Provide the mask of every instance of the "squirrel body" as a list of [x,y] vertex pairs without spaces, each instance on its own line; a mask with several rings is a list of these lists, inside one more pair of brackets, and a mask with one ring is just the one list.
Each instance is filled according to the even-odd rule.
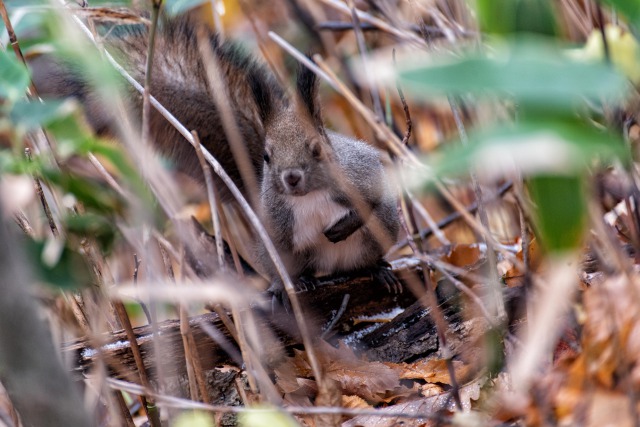
[[[327,130],[323,124],[317,93],[318,83],[314,74],[303,67],[298,73],[296,95],[289,96],[265,67],[230,43],[220,43],[216,35],[208,29],[207,40],[220,66],[220,77],[228,91],[232,111],[259,187],[258,212],[294,281],[312,276],[362,269],[378,269],[385,253],[394,242],[399,228],[395,197],[390,189],[378,151],[365,143]],[[165,23],[158,34],[151,87],[151,93],[188,128],[196,130],[202,143],[220,162],[246,196],[247,189],[222,126],[222,121],[210,94],[205,66],[198,50],[198,40],[191,20],[179,19]],[[75,96],[83,104],[90,123],[99,133],[113,134],[117,128],[114,116],[100,104],[95,92],[72,67],[46,55],[31,61],[34,82],[42,95]],[[162,116],[153,111],[150,122],[150,136],[161,152],[174,160],[178,168],[202,182],[202,173],[194,150]],[[110,37],[104,42],[138,82],[144,79],[148,32],[145,28],[137,28]],[[263,246],[256,241],[256,259],[272,280],[272,293],[282,293],[282,284]],[[126,92],[136,110],[141,111],[141,96],[129,88]],[[220,181],[216,182],[224,202],[232,198]],[[389,270],[382,279],[389,284]]]
[[[385,180],[384,170],[377,151],[365,143],[331,132],[327,132],[337,173],[338,178],[329,173],[327,177],[316,171],[312,179],[322,183],[321,188],[314,188],[316,183],[307,184],[313,189],[302,195],[293,195],[277,189],[270,183],[278,178],[269,179],[267,170],[262,184],[261,207],[264,211],[262,215],[272,236],[278,236],[274,241],[281,254],[289,254],[284,257],[289,271],[293,276],[336,273],[362,269],[375,265],[382,257],[388,248],[383,241],[392,242],[397,232],[395,200]],[[366,208],[372,209],[370,213],[357,213],[350,197],[362,197]],[[386,236],[376,236],[369,226],[376,217],[383,225]],[[350,195],[340,188],[337,180],[348,181],[356,194]],[[282,224],[292,224],[292,227],[282,227]],[[362,220],[362,216],[368,216],[367,220]]]

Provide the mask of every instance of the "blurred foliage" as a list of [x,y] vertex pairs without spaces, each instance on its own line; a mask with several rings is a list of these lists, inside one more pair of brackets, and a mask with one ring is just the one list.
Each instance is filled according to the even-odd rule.
[[[603,59],[587,61],[584,55],[569,54],[569,47],[555,37],[553,9],[549,2],[540,0],[478,1],[478,14],[483,31],[500,37],[487,42],[482,52],[472,51],[454,59],[450,57],[426,64],[401,64],[400,79],[416,96],[427,98],[439,93],[464,99],[470,94],[481,100],[501,99],[510,101],[514,107],[515,124],[471,133],[469,144],[459,144],[444,151],[443,155],[430,163],[438,176],[464,173],[470,169],[479,172],[481,177],[495,179],[523,174],[528,178],[530,194],[536,207],[537,229],[547,250],[562,251],[580,246],[586,220],[584,172],[596,164],[604,165],[619,159],[627,163],[630,156],[621,136],[604,123],[604,112],[585,114],[583,105],[600,106],[601,112],[609,105],[622,105],[631,85],[619,70],[624,67],[628,75],[638,69],[638,57],[623,55],[637,48],[626,39],[615,57],[625,56],[623,67],[613,67]],[[510,11],[506,15],[498,10]]]
[[12,53],[0,50],[0,96],[10,102],[15,101],[19,98],[24,95],[25,91],[29,84],[29,74],[25,67],[20,63],[18,61]]
[[[55,243],[34,240],[26,244],[33,268],[40,280],[65,289],[84,286],[92,280],[78,243],[87,238],[95,239],[104,253],[109,253],[117,236],[117,230],[114,226],[115,219],[126,214],[126,201],[120,194],[100,180],[79,175],[71,170],[52,164],[49,155],[40,156],[32,150],[29,159],[23,152],[23,141],[31,134],[43,128],[54,142],[56,160],[63,162],[74,157],[85,157],[92,153],[100,157],[116,175],[122,177],[127,186],[146,200],[150,200],[149,194],[138,173],[120,147],[97,138],[85,123],[76,101],[48,99],[43,101],[27,100],[26,93],[29,82],[29,74],[23,64],[10,52],[0,51],[0,98],[4,99],[0,106],[0,126],[12,145],[0,147],[0,174],[25,174],[41,180],[63,196],[71,196],[63,212],[59,212],[63,233],[78,239],[64,239],[64,244],[54,238]],[[34,38],[28,40],[39,42],[42,36],[63,60],[78,63],[87,70],[87,78],[100,83],[101,90],[113,97],[115,87],[119,84],[111,67],[106,67],[95,51],[92,55],[74,48],[80,42],[65,40],[62,24],[53,16],[35,13],[38,19],[21,21],[36,25],[40,31],[33,32]],[[72,208],[69,203],[78,204],[80,209]]]
[[461,59],[434,66],[427,66],[403,71],[401,75],[403,85],[416,90],[424,96],[435,93],[464,95],[470,93],[477,95],[495,94],[510,97],[520,106],[529,108],[534,107],[555,110],[570,110],[578,105],[584,97],[594,100],[605,97],[613,101],[619,101],[627,88],[626,79],[610,67],[603,63],[586,63],[569,60],[564,52],[558,49],[554,45],[535,39],[522,39],[510,44],[497,44],[487,56],[470,53]]
[[552,36],[556,34],[556,25],[554,14],[553,6],[550,0],[476,0],[477,13],[481,29],[484,34],[492,34],[507,35],[517,33],[528,33]]
[[627,18],[630,24],[638,28],[640,21],[640,0],[602,0],[602,2],[613,6]]
[[544,241],[548,249],[554,251],[565,251],[578,247],[582,241],[583,230],[586,225],[586,193],[581,175],[557,175],[537,174],[528,179],[528,186],[531,197],[538,204],[537,215],[538,232],[544,237]]
[[281,411],[275,410],[265,412],[266,407],[262,409],[256,408],[261,410],[255,411],[241,412],[238,418],[239,422],[239,426],[244,427],[295,427],[299,425],[287,414]]
[[[605,31],[607,42],[609,58],[614,66],[635,84],[640,84],[640,44],[630,31],[624,31],[620,26],[607,25]],[[576,59],[586,61],[606,61],[604,43],[601,31],[597,30],[593,30],[589,36],[584,47],[570,51],[571,56]]]
[[94,280],[91,270],[87,263],[86,258],[81,254],[67,242],[55,239],[44,241],[32,240],[24,239],[27,254],[30,260],[31,271],[35,278],[44,283],[50,284],[61,290],[74,290],[89,286]]
[[200,411],[187,411],[189,412],[184,412],[177,416],[175,420],[172,424],[175,427],[215,427],[216,424],[210,414]]
[[[477,120],[478,130],[469,131],[469,139],[451,144],[427,161],[437,177],[466,176],[472,169],[481,180],[519,179],[522,173],[535,208],[536,230],[546,248],[553,252],[571,251],[581,244],[587,222],[588,178],[593,171],[617,161],[629,166],[629,150],[621,133],[606,120],[606,113],[622,105],[633,88],[627,79],[637,84],[640,80],[637,29],[640,18],[640,0],[603,0],[623,15],[621,24],[605,28],[610,58],[605,58],[605,44],[599,29],[593,30],[581,48],[564,42],[557,0],[476,0],[476,15],[482,35],[480,43],[437,46],[439,51],[456,51],[428,64],[399,64],[401,84],[415,97],[432,100],[435,95],[447,95],[457,106],[478,101],[477,108],[490,110],[498,100],[513,115],[514,123],[494,125]],[[0,138],[7,136],[12,144],[0,150],[0,174],[19,174],[39,178],[62,199],[62,212],[58,212],[63,237],[28,239],[25,245],[37,277],[65,290],[86,286],[94,281],[83,248],[83,242],[96,242],[107,256],[119,239],[116,223],[123,220],[128,226],[138,218],[128,218],[131,198],[153,210],[156,204],[123,147],[100,139],[89,129],[76,102],[68,100],[29,101],[25,96],[28,85],[28,72],[11,52],[0,51]],[[27,53],[45,49],[79,70],[107,104],[115,99],[123,81],[107,64],[83,35],[70,30],[75,27],[47,8],[16,15],[15,27],[22,47]],[[293,12],[274,9],[272,2],[250,2],[258,27],[279,30],[297,47],[314,43],[291,18]],[[328,90],[322,95],[327,117],[340,131],[356,133],[358,120],[350,105]],[[71,172],[64,163],[80,158],[87,164],[90,153],[97,156],[124,189],[124,196],[100,179]],[[292,426],[297,424],[285,413],[261,409],[241,414],[238,421],[244,426]],[[54,139],[53,154],[63,167],[54,166],[49,152],[27,159],[23,152],[25,139],[43,128]],[[232,39],[250,39],[246,16],[240,12],[239,2],[228,1],[223,23],[243,20],[239,31],[228,33]],[[178,426],[214,426],[208,414],[186,411],[170,422]],[[164,9],[172,17],[209,2],[204,0],[167,0]],[[334,32],[338,55],[353,55],[356,50],[351,31]],[[262,45],[275,64],[295,63],[271,43]],[[364,34],[371,46],[388,46],[397,39],[371,31]],[[359,90],[361,99],[367,95],[340,67],[337,55],[328,57],[346,83]],[[424,123],[433,119],[412,106],[416,135]],[[8,7],[49,4],[48,0],[6,0]],[[132,4],[123,0],[90,0],[91,6]],[[392,97],[385,95],[388,124],[394,125]],[[127,302],[126,309],[134,317],[141,315],[141,305]],[[611,313],[609,306],[598,323],[605,329]],[[493,346],[501,357],[500,338],[496,334]],[[39,214],[40,227],[47,236],[46,220]],[[424,2],[434,9],[443,2]],[[357,359],[356,365],[360,371],[365,362]],[[370,127],[362,125],[364,136]],[[624,314],[636,311],[617,309]]]
[[167,14],[171,16],[179,15],[191,9],[202,5],[210,2],[210,0],[167,0],[164,4],[164,8]]

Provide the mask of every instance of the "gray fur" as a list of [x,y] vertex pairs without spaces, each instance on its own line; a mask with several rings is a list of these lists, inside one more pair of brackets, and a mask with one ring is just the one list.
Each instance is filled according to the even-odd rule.
[[[266,149],[270,159],[264,165],[261,199],[262,218],[293,279],[305,274],[344,272],[372,267],[381,260],[389,247],[395,240],[399,227],[396,211],[396,201],[387,179],[378,151],[365,143],[324,129],[318,130],[309,118],[292,107],[268,124],[266,128]],[[332,244],[324,233],[350,213],[355,213],[358,197],[366,212],[357,212],[362,218],[364,225],[347,233],[341,241]],[[304,171],[304,186],[295,194],[290,194],[281,178],[282,170],[293,169]],[[262,247],[260,259],[266,261],[264,266],[272,277],[277,276]],[[313,156],[313,149],[319,146],[321,155],[318,159]],[[373,231],[372,224],[378,220],[378,235]]]

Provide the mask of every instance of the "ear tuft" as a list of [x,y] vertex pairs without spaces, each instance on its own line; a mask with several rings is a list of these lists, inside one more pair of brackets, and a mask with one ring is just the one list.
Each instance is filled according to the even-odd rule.
[[258,108],[258,112],[263,123],[265,123],[270,119],[273,112],[274,105],[273,107],[274,100],[268,83],[260,73],[254,70],[254,72],[249,72],[247,77],[252,94]]
[[306,110],[316,126],[322,128],[323,124],[320,105],[318,95],[318,89],[319,83],[314,72],[307,68],[304,64],[300,64],[298,69],[297,78],[297,89],[301,104]]

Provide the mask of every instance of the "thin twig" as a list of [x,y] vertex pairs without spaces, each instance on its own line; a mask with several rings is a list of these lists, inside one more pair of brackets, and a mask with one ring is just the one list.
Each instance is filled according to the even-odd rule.
[[609,43],[607,39],[606,32],[604,16],[602,10],[602,8],[599,1],[596,1],[596,11],[598,19],[598,25],[603,44],[604,55],[606,60],[607,64],[611,64],[611,55],[610,50]]
[[[49,227],[54,237],[59,237],[59,233],[60,234],[47,201],[40,181],[38,177],[34,175],[33,177],[36,190],[38,196],[44,211],[46,217],[48,221]],[[28,160],[28,161],[32,161],[31,150],[27,147],[25,150],[25,154]]]
[[[405,40],[420,47],[426,47],[425,43],[422,39],[411,32],[395,28],[382,20],[362,11],[356,9],[359,20],[372,24],[381,30],[393,35],[403,40]],[[323,3],[339,11],[347,16],[351,16],[351,11],[347,5],[337,0],[319,0]]]
[[[0,14],[6,28],[12,48],[16,56],[26,67],[27,63],[19,45],[19,43],[7,11],[4,0],[0,0]],[[30,79],[29,85],[29,89],[31,96],[35,97],[39,96],[37,90]]]
[[98,172],[112,188],[114,188],[121,196],[126,197],[126,194],[124,190],[107,170],[93,153],[88,153],[88,157],[93,166],[95,167]]
[[230,250],[236,272],[240,278],[244,277],[244,273],[241,261],[238,252],[233,230],[231,228],[225,211],[222,207],[221,203],[218,200],[218,211],[220,214],[220,218],[222,230],[225,234],[223,236],[223,241],[227,242]]
[[340,307],[334,316],[329,324],[319,338],[325,339],[326,337],[333,328],[335,326],[346,310],[350,298],[350,294],[345,294]]
[[360,25],[360,21],[352,0],[346,0],[351,11],[351,15],[354,25],[354,33],[356,37],[356,40],[360,54],[371,96],[374,108],[374,112],[380,121],[384,121],[384,115],[380,100],[380,96],[377,88],[373,81],[371,73],[367,54],[367,50],[363,34]]
[[[426,223],[431,227],[420,231],[420,237],[424,239],[434,234],[437,236],[442,233],[442,229],[463,217],[462,211],[456,209],[456,210],[436,223],[431,219]],[[501,197],[514,186],[510,181],[500,187],[497,192],[496,197]],[[473,214],[477,211],[478,206],[476,200],[473,203],[463,208],[466,213]],[[395,244],[393,248],[388,252],[393,253],[408,244],[407,238]],[[420,203],[413,203],[417,209],[424,209]],[[409,193],[409,194],[414,201],[416,199]],[[418,236],[411,236],[414,240]],[[444,241],[440,238],[438,239],[442,242]],[[448,242],[442,244],[448,244],[451,242]],[[446,240],[443,234],[442,237]]]
[[[210,403],[210,399],[205,378],[205,374],[200,360],[200,356],[190,324],[188,314],[188,310],[186,304],[180,304],[180,330],[184,338],[186,335],[186,342],[183,344],[185,352],[185,359],[187,363],[187,370],[191,369],[191,377],[189,380],[189,384],[192,396],[196,396],[195,388],[199,390],[201,398],[204,403]],[[186,272],[184,258],[184,249],[182,249],[180,260],[180,283],[186,283]],[[194,377],[197,387],[194,387],[193,383]]]
[[494,328],[499,326],[491,314],[487,310],[484,303],[482,301],[469,287],[459,280],[454,277],[440,262],[433,262],[432,257],[422,255],[419,257],[431,265],[456,287],[458,290],[466,295],[476,304],[485,318],[488,322],[490,326]]
[[425,268],[424,275],[424,280],[427,296],[430,301],[428,305],[431,310],[431,316],[436,326],[436,330],[440,344],[442,356],[445,359],[451,383],[451,393],[454,398],[458,411],[462,411],[462,404],[460,396],[460,388],[455,375],[455,370],[453,364],[453,354],[450,348],[446,337],[447,325],[444,315],[440,306],[438,305],[436,293],[431,280],[429,270]]
[[376,137],[380,140],[386,143],[387,148],[396,155],[407,160],[410,165],[423,167],[422,163],[404,146],[401,143],[400,139],[387,127],[382,124],[376,117],[374,113],[370,110],[342,83],[319,55],[314,55],[314,59],[320,68],[334,80],[335,84],[339,87],[339,91],[373,128],[376,133]]
[[[147,389],[143,386],[125,381],[112,378],[107,379],[109,386],[114,389],[125,391],[136,395],[147,394],[152,394],[162,406],[184,409],[195,409],[223,413],[262,413],[266,414],[273,413],[274,409],[251,408],[238,406],[204,404],[199,402],[194,402],[187,399],[159,394]],[[306,414],[310,415],[329,414],[341,414],[349,416],[376,416],[389,418],[430,419],[436,420],[443,419],[448,419],[432,412],[413,412],[391,411],[371,409],[361,409],[340,407],[300,406],[287,406],[277,409],[293,414]]]
[[493,248],[499,252],[508,259],[515,264],[517,268],[524,270],[524,267],[521,261],[513,254],[505,249],[491,234],[490,232],[469,213],[461,202],[456,199],[441,181],[436,181],[434,185],[440,193],[446,200],[450,204],[457,210],[464,221],[475,231],[484,237],[487,242],[491,242]]
[[[113,305],[121,325],[122,325],[127,336],[134,359],[141,384],[148,390],[151,390],[151,387],[138,343],[129,318],[124,305],[121,301],[113,301]],[[149,420],[157,419],[157,409],[154,404],[153,396],[140,395],[144,409]]]
[[[134,286],[137,285],[138,279],[139,267],[141,262],[136,253],[134,253],[134,261],[133,282]],[[151,314],[147,306],[143,301],[139,300],[138,302],[140,305],[144,313],[148,323],[151,324],[152,320]]]
[[[349,31],[354,29],[354,25],[352,22],[336,21],[326,21],[316,24],[316,29],[323,31]],[[430,37],[444,37],[444,32],[440,27],[425,25],[424,28]],[[360,26],[361,30],[366,32],[371,31],[381,31],[380,27],[367,23],[360,22]],[[417,34],[424,34],[419,25],[408,25],[406,28]],[[462,29],[461,34],[466,37],[474,37],[477,35],[475,32]]]
[[128,407],[125,401],[123,396],[123,392],[118,390],[114,390],[113,395],[118,405],[120,412],[122,416],[122,420],[126,427],[136,427],[132,417]]
[[191,133],[196,143],[195,146],[195,150],[203,172],[211,214],[215,240],[216,253],[220,270],[224,270],[225,266],[224,253],[224,249],[221,229],[220,218],[218,211],[219,200],[218,199],[210,168],[203,156],[202,151],[202,146],[196,131],[192,131]]
[[[454,398],[458,410],[462,410],[462,406],[459,392],[459,388],[453,367],[453,354],[449,346],[446,338],[447,324],[442,311],[438,304],[435,289],[431,284],[429,265],[423,261],[422,264],[424,279],[423,278],[426,292],[424,292],[427,302],[426,307],[431,309],[431,317],[435,324],[441,350],[449,371],[451,384],[452,388],[451,392]],[[420,258],[422,253],[413,240],[409,238],[408,242],[410,247],[415,255]],[[407,235],[411,235],[410,231],[402,213],[403,212],[399,212],[400,223]]]
[[[506,318],[506,312],[500,288],[500,283],[497,268],[497,260],[492,242],[488,239],[485,240],[488,247],[487,253],[487,257],[489,264],[489,274],[491,278],[490,284],[492,295],[490,307],[492,312],[503,322]],[[478,214],[480,221],[487,233],[490,233],[489,222],[484,201],[483,192],[477,177],[472,171],[471,173],[472,183],[478,208]],[[460,114],[458,102],[450,95],[448,99],[458,131],[460,138],[465,146],[469,144],[465,127]]]
[[[149,38],[147,50],[147,58],[145,68],[145,73],[142,114],[142,140],[143,144],[151,145],[150,137],[150,96],[152,77],[153,62],[155,50],[155,39],[160,9],[163,0],[152,0],[152,6],[151,25],[149,33]],[[161,425],[159,412],[156,408],[154,398],[147,398],[147,414],[151,427],[160,427]],[[152,316],[150,320],[152,325],[156,325]],[[158,351],[158,345],[154,346]]]
[[[405,116],[406,127],[406,131],[401,143],[406,146],[408,143],[411,136],[412,130],[412,122],[410,112],[402,89],[398,80],[396,80],[396,86],[398,94],[399,95]],[[395,67],[396,61],[396,52],[395,47],[392,51],[392,58]]]
[[155,50],[155,42],[160,8],[162,4],[162,0],[152,0],[152,7],[151,24],[149,32],[149,37],[147,49],[147,56],[145,70],[143,99],[142,114],[142,141],[146,144],[152,144],[149,139],[150,131],[150,98],[152,78],[153,63]]
[[222,77],[222,71],[219,59],[212,51],[210,42],[202,27],[198,27],[196,33],[199,52],[204,64],[210,94],[213,99],[216,108],[220,116],[222,127],[227,137],[229,146],[238,169],[248,198],[252,206],[258,206],[258,196],[259,188],[255,170],[252,164],[247,147],[243,141],[243,137],[232,108],[232,99],[229,90]]
[[23,232],[28,236],[32,238],[36,237],[35,236],[35,233],[24,213],[20,210],[20,211],[16,212],[14,216],[16,222]]

